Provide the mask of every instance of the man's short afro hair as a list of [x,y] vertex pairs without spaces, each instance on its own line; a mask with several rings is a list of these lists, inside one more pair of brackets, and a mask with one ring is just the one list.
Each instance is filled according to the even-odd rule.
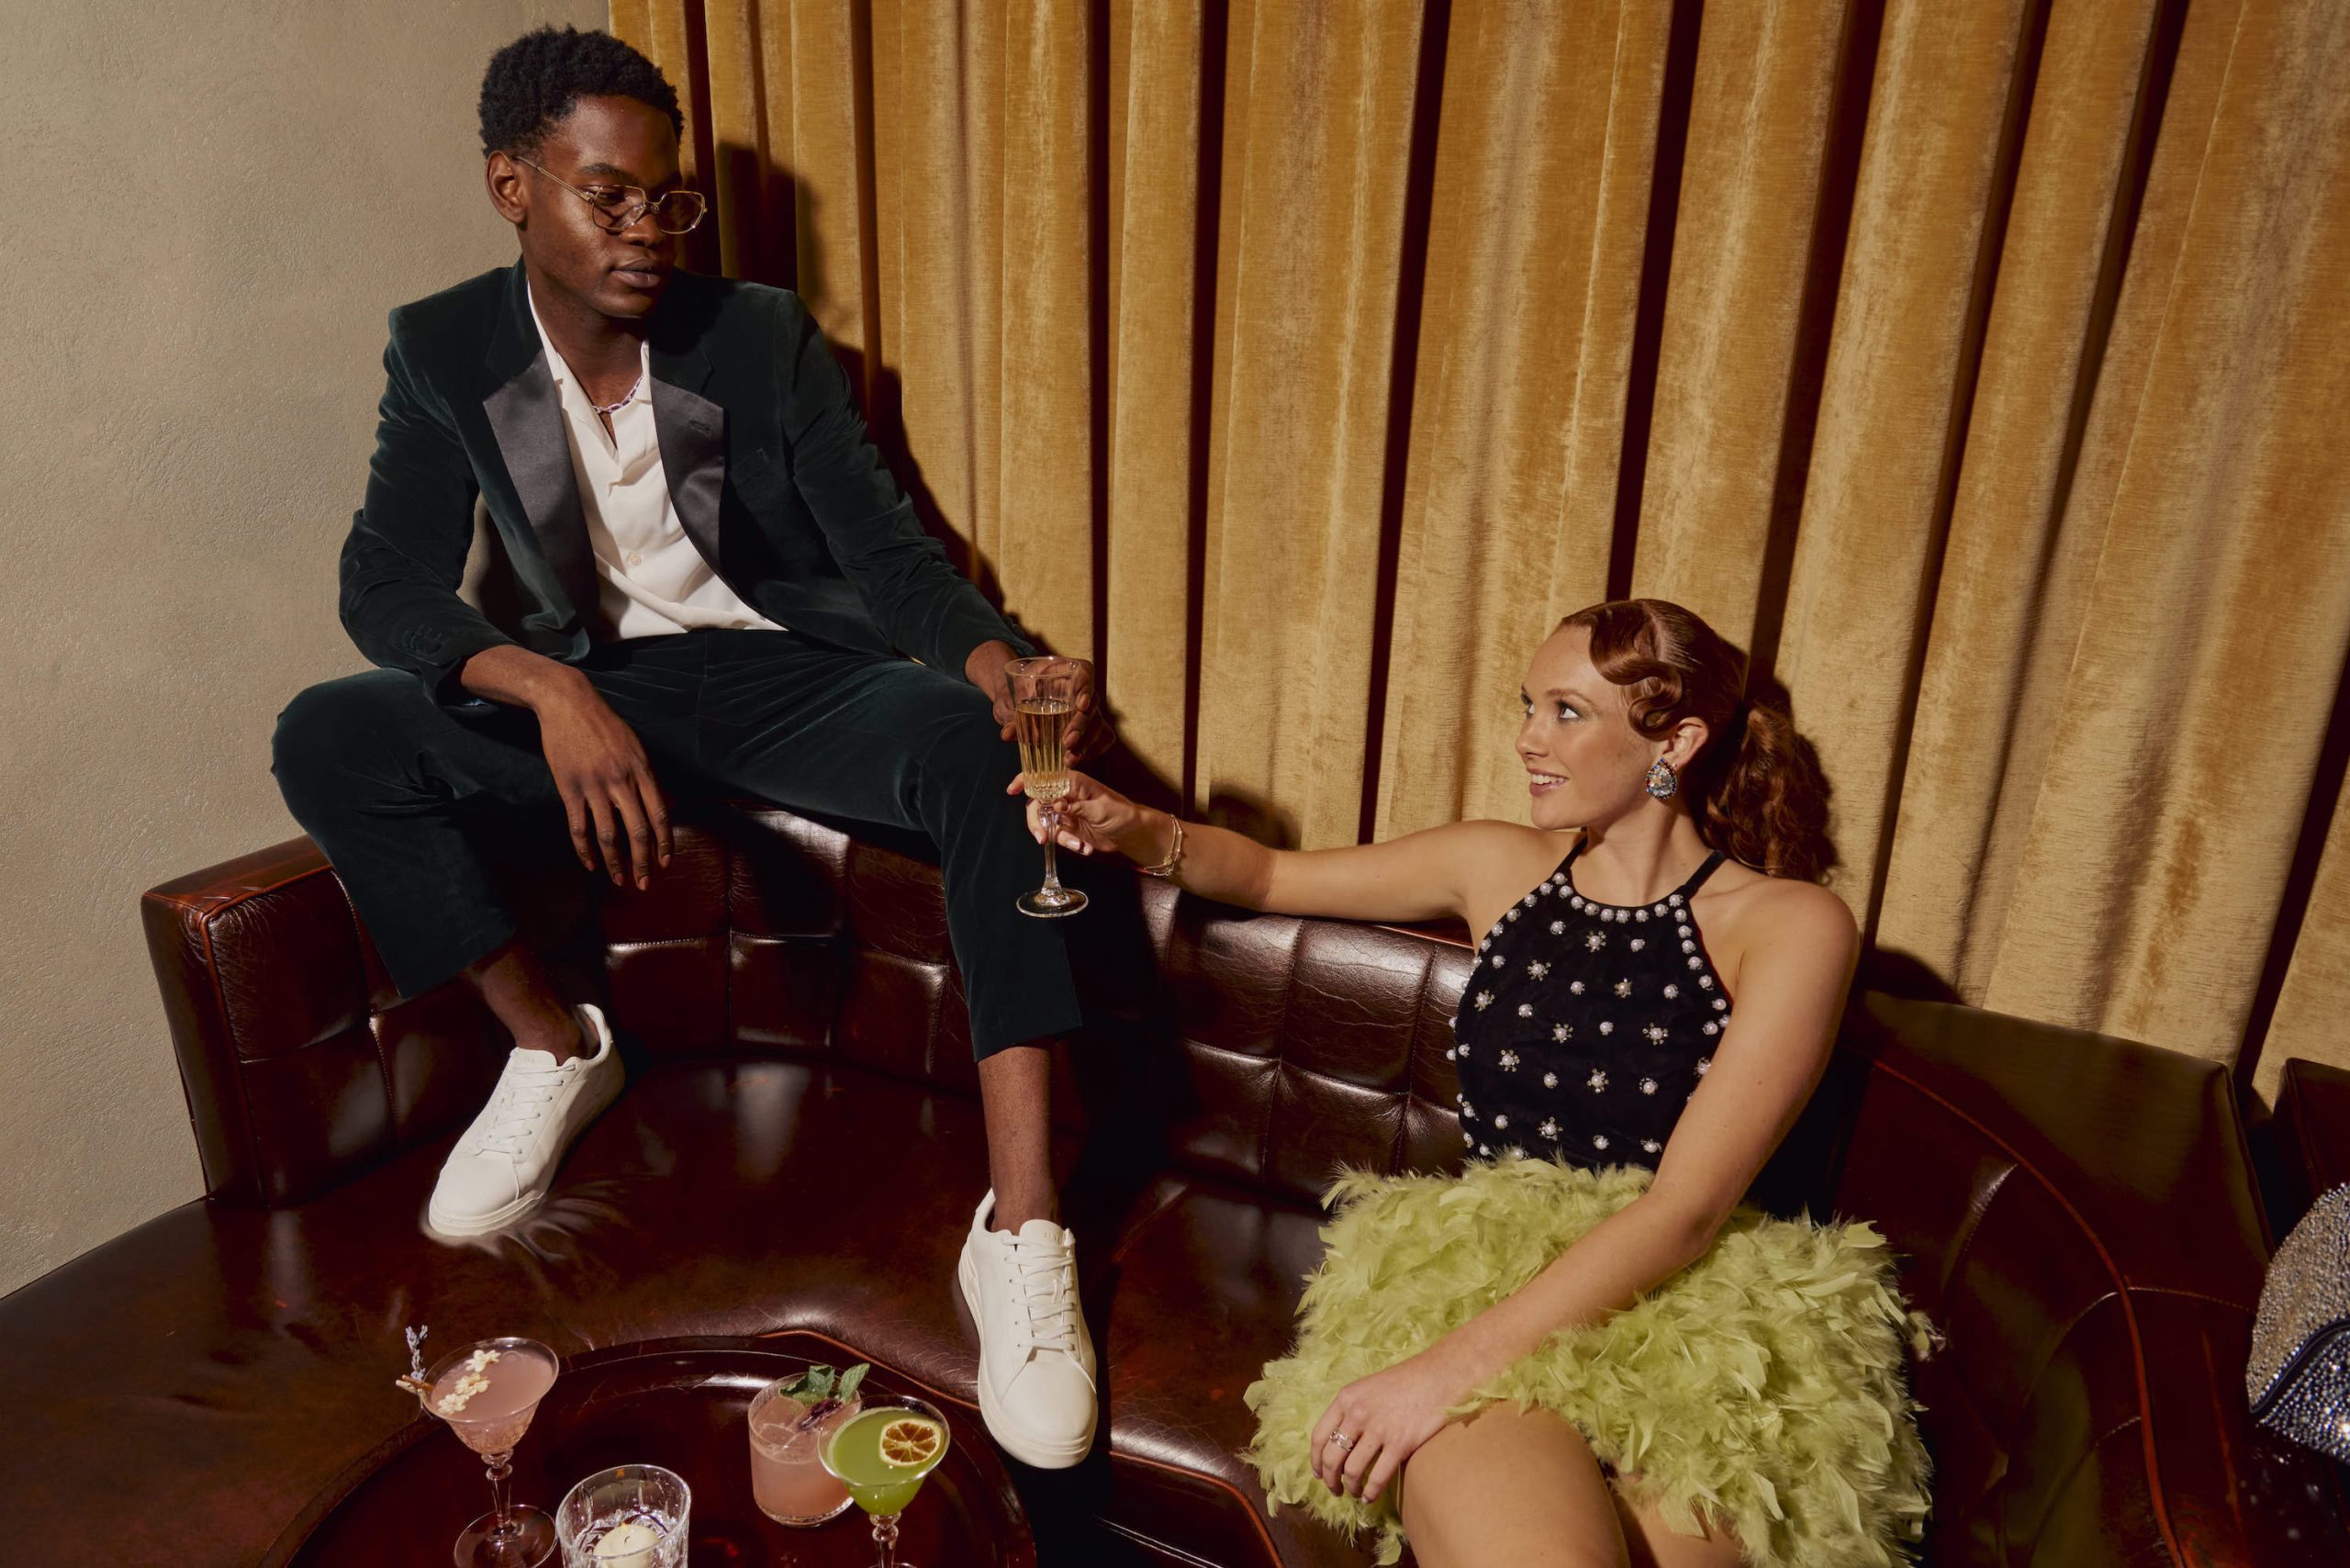
[[535,153],[548,133],[570,113],[582,96],[618,96],[636,99],[666,114],[680,137],[684,126],[676,91],[655,65],[624,41],[600,30],[582,31],[567,26],[561,29],[543,26],[500,49],[491,57],[480,89],[479,116],[483,152]]

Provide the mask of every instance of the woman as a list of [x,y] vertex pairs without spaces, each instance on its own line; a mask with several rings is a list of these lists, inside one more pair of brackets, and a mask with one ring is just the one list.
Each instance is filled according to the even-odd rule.
[[1394,1562],[1406,1535],[1424,1568],[1472,1564],[1841,1565],[1903,1561],[1923,1525],[1927,1467],[1904,1381],[1906,1316],[1882,1242],[1868,1227],[1774,1220],[1739,1205],[1822,1075],[1855,961],[1858,934],[1844,902],[1826,890],[1825,789],[1781,707],[1742,701],[1743,660],[1694,614],[1663,600],[1602,603],[1566,618],[1532,659],[1516,749],[1528,776],[1532,825],[1465,822],[1374,846],[1285,854],[1211,826],[1185,826],[1074,774],[1058,840],[1080,854],[1111,848],[1208,898],[1281,913],[1390,921],[1459,916],[1483,935],[1455,1025],[1466,1170],[1460,1177],[1348,1175],[1336,1185],[1325,1260],[1306,1284],[1298,1345],[1248,1392],[1260,1426],[1250,1453],[1275,1504],[1301,1504],[1334,1525],[1379,1530],[1380,1562]]

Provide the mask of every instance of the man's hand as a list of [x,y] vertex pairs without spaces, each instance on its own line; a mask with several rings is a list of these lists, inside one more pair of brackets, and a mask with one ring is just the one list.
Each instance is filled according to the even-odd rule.
[[[1003,740],[1016,738],[1015,711],[1007,666],[1020,655],[1007,644],[994,639],[978,645],[966,659],[965,677],[989,698]],[[1083,664],[1075,709],[1064,734],[1064,745],[1069,763],[1080,762],[1107,750],[1115,738],[1112,724],[1099,713],[1091,688],[1092,667],[1090,662]]]
[[469,692],[532,709],[538,720],[543,750],[564,805],[575,852],[587,870],[597,871],[599,854],[614,884],[648,888],[655,864],[666,868],[673,851],[667,808],[638,737],[576,669],[509,645],[486,650],[467,661],[461,679]]
[[614,885],[621,885],[631,873],[638,890],[647,889],[655,862],[666,868],[672,856],[671,826],[665,801],[637,735],[584,681],[578,694],[538,709],[543,750],[563,801],[574,849],[588,870],[597,870],[599,850]]

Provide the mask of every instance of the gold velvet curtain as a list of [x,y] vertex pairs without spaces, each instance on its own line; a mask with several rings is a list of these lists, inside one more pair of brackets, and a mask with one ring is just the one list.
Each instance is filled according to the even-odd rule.
[[613,0],[613,24],[688,90],[695,175],[718,202],[701,263],[799,288],[857,373],[876,430],[933,521],[1015,616],[1056,648],[1097,658],[1133,752],[1170,792],[1317,845],[1523,809],[1514,697],[1528,652],[1562,611],[1627,591],[1680,599],[1753,652],[1757,677],[1784,682],[1836,786],[1841,890],[1872,929],[1881,970],[1986,1005],[2224,1058],[2264,1089],[2289,1053],[2350,1063],[2350,809],[2342,805],[2350,722],[2350,6],[2325,0]]

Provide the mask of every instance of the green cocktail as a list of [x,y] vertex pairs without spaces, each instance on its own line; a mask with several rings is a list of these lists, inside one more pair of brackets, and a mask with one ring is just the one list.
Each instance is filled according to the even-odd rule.
[[907,1568],[895,1558],[899,1515],[916,1498],[925,1478],[945,1458],[951,1444],[946,1417],[928,1403],[912,1397],[867,1395],[859,1401],[860,1409],[839,1426],[821,1451],[822,1466],[845,1486],[853,1501],[870,1517],[882,1568]]

